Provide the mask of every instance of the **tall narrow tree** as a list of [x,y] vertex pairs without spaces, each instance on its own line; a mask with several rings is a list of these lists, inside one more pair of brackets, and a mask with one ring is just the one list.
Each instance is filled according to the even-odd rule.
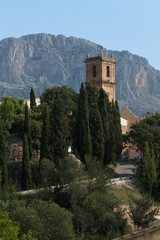
[[102,162],[103,164],[104,158],[104,142],[105,144],[104,137],[104,133],[103,128],[102,121],[98,106],[97,102],[93,105],[92,110],[92,116],[93,118],[91,120],[92,124],[91,133],[91,137],[93,152],[93,158],[94,156],[97,160]]
[[114,102],[112,101],[113,102],[108,104],[109,120],[109,136],[110,134],[109,143],[109,163],[115,164],[114,163],[117,157],[116,152],[116,147],[117,141],[115,131],[116,128],[115,127],[114,111],[115,113],[114,108]]
[[25,107],[25,113],[24,128],[24,133],[25,133],[27,137],[29,150],[29,155],[31,159],[32,153],[32,146],[31,131],[29,121],[29,117],[28,106],[26,102]]
[[89,123],[91,138],[93,153],[93,157],[94,157],[98,160],[100,160],[103,164],[104,158],[104,135],[102,121],[98,106],[98,98],[99,92],[98,88],[89,84],[87,84],[86,87],[86,89],[88,97],[89,118]]
[[121,158],[120,157],[122,150],[122,132],[120,118],[119,106],[117,101],[115,101],[115,103],[113,105],[113,112],[115,132],[116,144],[116,152],[117,158]]
[[142,162],[142,174],[146,181],[149,186],[150,194],[151,196],[152,192],[153,186],[157,181],[158,176],[156,163],[155,159],[155,155],[153,150],[153,146],[151,149],[151,152],[148,145],[148,142],[145,142],[145,146],[144,155]]
[[109,101],[108,98],[108,97],[104,90],[101,87],[98,101],[99,106],[99,110],[101,115],[102,122],[104,135],[104,160],[103,162],[105,167],[109,162],[109,131],[108,114],[108,109],[107,111],[108,106],[107,106]]
[[1,184],[2,188],[6,188],[7,184],[8,177],[7,168],[6,150],[5,140],[3,132],[2,122],[0,122],[0,168],[1,180]]
[[68,117],[65,110],[62,100],[60,99],[58,94],[57,94],[52,107],[50,116],[51,136],[50,140],[51,146],[51,160],[54,160],[56,167],[59,167],[59,161],[64,158],[67,154],[68,150],[67,147],[67,139],[69,135],[68,122]]
[[43,123],[41,137],[40,154],[40,161],[44,158],[50,159],[50,129],[49,116],[49,112],[47,104],[45,104],[43,114]]
[[31,88],[30,95],[30,107],[33,111],[34,107],[36,107],[36,102],[34,90],[35,89]]
[[80,91],[78,104],[78,108],[76,122],[76,133],[77,145],[77,149],[82,161],[84,162],[85,160],[85,156],[87,156],[87,155],[91,157],[92,155],[92,147],[90,134],[89,121],[88,102],[88,100],[86,90],[83,83],[81,85]]
[[23,153],[22,164],[22,168],[21,185],[22,189],[25,190],[30,189],[31,187],[32,182],[31,177],[31,169],[30,162],[29,153],[28,142],[26,134],[24,134],[23,145]]

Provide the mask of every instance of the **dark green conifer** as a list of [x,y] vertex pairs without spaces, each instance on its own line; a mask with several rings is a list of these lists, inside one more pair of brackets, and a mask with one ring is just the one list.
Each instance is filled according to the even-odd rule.
[[22,168],[21,185],[22,189],[25,190],[30,189],[31,187],[32,182],[31,177],[31,169],[30,162],[29,153],[28,142],[26,134],[24,134],[23,147],[23,153],[22,164]]
[[33,111],[34,107],[36,107],[36,103],[34,90],[35,89],[31,88],[30,95],[30,107]]
[[119,106],[117,101],[115,101],[114,108],[114,120],[115,128],[116,142],[117,140],[116,147],[116,154],[118,159],[119,159],[122,151],[122,132],[120,118]]
[[92,123],[91,134],[92,147],[93,151],[93,157],[95,157],[95,158],[103,163],[104,159],[104,148],[105,144],[104,137],[104,133],[103,128],[102,121],[98,106],[97,102],[93,105],[92,110],[92,117],[94,117],[90,120]]
[[99,94],[99,91],[97,87],[90,84],[86,84],[86,90],[88,98],[88,101],[89,115],[91,111],[94,104],[97,103]]
[[99,109],[101,116],[103,128],[104,136],[104,160],[103,162],[105,166],[109,163],[109,131],[108,114],[108,104],[109,102],[108,97],[105,91],[101,88],[100,91],[98,103],[99,105]]
[[86,87],[86,89],[88,97],[89,118],[89,123],[91,138],[93,153],[93,157],[95,157],[95,158],[103,163],[104,159],[104,135],[102,121],[98,106],[98,100],[99,92],[98,88],[89,84],[87,84]]
[[49,115],[49,111],[46,103],[45,105],[43,115],[43,123],[41,135],[41,139],[40,152],[40,162],[43,158],[50,159],[50,130]]
[[87,156],[87,154],[90,158],[92,155],[92,147],[90,134],[89,121],[88,102],[88,100],[86,90],[83,83],[81,85],[80,91],[78,104],[78,108],[76,122],[76,133],[77,145],[77,149],[82,161],[85,161],[85,156]]
[[117,157],[116,152],[116,145],[117,143],[115,130],[116,128],[115,129],[114,113],[115,111],[114,106],[114,102],[112,101],[113,102],[108,104],[109,118],[109,137],[110,135],[109,142],[109,163],[114,163]]
[[25,105],[25,113],[24,128],[24,133],[25,133],[27,137],[29,150],[29,155],[31,159],[32,153],[32,146],[31,131],[29,121],[29,115],[27,103]]
[[0,170],[1,180],[1,184],[2,188],[6,188],[7,184],[8,177],[7,166],[6,151],[5,139],[4,137],[2,124],[0,121]]
[[51,160],[55,160],[54,161],[57,167],[59,167],[59,161],[65,157],[67,155],[68,151],[67,141],[69,134],[68,121],[68,117],[65,110],[62,100],[60,99],[58,94],[57,94],[52,107],[50,117],[51,135],[50,142],[52,157],[51,155]]

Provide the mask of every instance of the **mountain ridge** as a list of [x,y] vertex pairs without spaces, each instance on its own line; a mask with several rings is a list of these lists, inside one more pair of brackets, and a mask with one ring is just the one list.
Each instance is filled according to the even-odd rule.
[[[56,85],[66,85],[73,88],[77,93],[79,90],[81,82],[85,82],[85,65],[83,62],[89,52],[91,57],[98,55],[100,47],[98,44],[82,38],[77,38],[72,36],[68,37],[61,35],[55,35],[43,33],[38,34],[31,34],[16,38],[12,37],[4,39],[0,41],[0,98],[4,95],[12,95],[16,97],[21,97],[28,98],[31,86],[35,89],[36,96],[40,96],[44,89]],[[112,53],[117,61],[116,68],[116,80],[117,84],[116,89],[116,97],[121,107],[128,105],[135,114],[144,114],[148,111],[158,111],[160,104],[160,71],[151,66],[146,58],[133,54],[126,50],[120,51],[107,50],[105,47],[103,51],[104,56],[110,57]],[[144,110],[139,111],[136,101],[139,103],[138,99],[142,99],[142,105],[143,103],[143,97],[145,100]],[[150,97],[154,98],[152,106]],[[147,95],[149,104],[146,107]],[[155,99],[157,99],[157,104],[155,105]],[[152,110],[147,108],[151,106]]]

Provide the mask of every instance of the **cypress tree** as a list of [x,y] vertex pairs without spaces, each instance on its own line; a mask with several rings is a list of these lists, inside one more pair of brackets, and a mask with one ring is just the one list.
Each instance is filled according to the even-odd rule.
[[109,118],[109,137],[110,135],[109,142],[109,163],[113,163],[113,165],[117,157],[116,152],[116,145],[117,143],[115,127],[114,114],[115,111],[114,107],[114,103],[112,100],[112,104],[110,103],[108,104]]
[[115,130],[116,146],[116,152],[117,158],[121,158],[120,157],[122,150],[122,131],[121,127],[120,118],[119,106],[117,101],[116,100],[114,105],[113,103],[113,109],[114,115],[113,113],[114,120]]
[[92,124],[91,133],[91,137],[93,152],[93,157],[95,157],[95,158],[103,163],[104,159],[104,142],[105,144],[104,135],[102,121],[98,106],[97,102],[93,105],[92,110],[92,116],[93,118],[91,120]]
[[99,91],[97,87],[90,84],[86,84],[86,88],[88,99],[88,103],[89,113],[90,113],[94,104],[97,103],[99,94]]
[[153,150],[153,146],[151,149],[151,152],[148,145],[148,142],[145,142],[145,146],[144,155],[142,162],[142,174],[146,180],[149,186],[150,191],[150,195],[152,194],[152,190],[153,186],[157,181],[158,175],[156,163],[155,156],[155,154]]
[[100,91],[98,103],[99,105],[99,109],[101,116],[103,128],[104,136],[104,160],[103,162],[105,166],[109,163],[109,130],[108,113],[108,109],[107,111],[108,105],[108,101],[109,103],[108,97],[104,90],[101,87]]
[[0,170],[1,180],[1,184],[2,188],[5,188],[7,185],[8,176],[7,167],[6,150],[6,147],[5,140],[3,132],[2,124],[0,121]]
[[44,158],[50,159],[50,130],[49,115],[49,111],[46,103],[45,105],[43,115],[43,124],[41,136],[40,154],[40,161]]
[[104,161],[104,135],[102,121],[98,106],[98,100],[99,92],[98,88],[89,84],[87,84],[86,87],[88,98],[89,117],[89,123],[91,138],[93,153],[93,158],[94,156],[97,160]]
[[22,167],[22,171],[21,182],[21,186],[23,190],[26,190],[31,188],[31,169],[30,162],[29,153],[28,142],[26,134],[24,134],[23,146],[23,150]]
[[87,155],[91,157],[92,155],[92,147],[90,134],[89,121],[88,102],[87,93],[83,83],[81,85],[80,91],[78,104],[78,108],[76,122],[76,128],[77,150],[79,154],[82,161],[84,162],[85,160],[85,156]]
[[32,146],[31,131],[29,121],[29,115],[27,103],[25,105],[25,112],[24,127],[24,133],[25,133],[27,137],[29,150],[29,155],[31,159],[32,153]]
[[60,99],[58,94],[57,94],[52,107],[50,116],[51,136],[50,140],[51,146],[51,160],[54,160],[57,167],[59,167],[59,161],[64,158],[67,154],[68,152],[67,139],[69,135],[68,122],[68,117],[65,110],[62,100]]
[[36,107],[36,103],[34,90],[35,89],[31,88],[30,95],[30,107],[33,111],[34,107]]

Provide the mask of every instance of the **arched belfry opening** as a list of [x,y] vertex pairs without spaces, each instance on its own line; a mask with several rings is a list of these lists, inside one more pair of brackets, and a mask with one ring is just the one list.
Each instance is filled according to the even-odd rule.
[[96,77],[97,73],[96,71],[96,67],[95,64],[92,68],[92,73],[93,77]]
[[106,68],[106,76],[109,77],[110,77],[110,67],[108,65]]
[[116,84],[115,79],[115,66],[116,62],[112,54],[111,58],[103,56],[102,51],[100,51],[99,55],[96,57],[90,57],[88,53],[86,60],[84,61],[86,65],[86,84],[91,84],[98,87],[99,88],[103,88],[108,95],[110,101],[115,101],[115,88]]

